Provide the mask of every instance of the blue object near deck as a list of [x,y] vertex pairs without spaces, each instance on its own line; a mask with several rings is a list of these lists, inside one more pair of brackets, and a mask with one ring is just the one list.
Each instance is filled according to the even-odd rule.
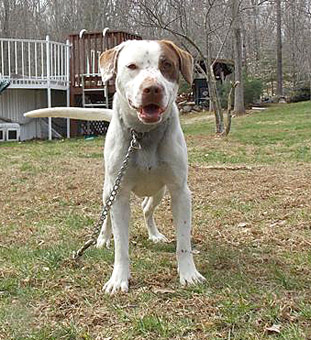
[[2,92],[10,85],[10,81],[6,80],[0,80],[0,96]]

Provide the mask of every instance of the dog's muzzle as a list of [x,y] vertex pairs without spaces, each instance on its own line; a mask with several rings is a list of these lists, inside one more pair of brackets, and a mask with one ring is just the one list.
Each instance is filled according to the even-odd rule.
[[156,123],[162,120],[162,113],[166,110],[156,104],[147,104],[149,105],[141,106],[139,109],[138,115],[140,120],[146,123]]

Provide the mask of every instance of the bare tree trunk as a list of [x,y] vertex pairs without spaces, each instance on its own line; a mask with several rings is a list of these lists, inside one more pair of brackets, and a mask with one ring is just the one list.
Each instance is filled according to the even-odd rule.
[[257,2],[254,1],[256,0],[252,0],[251,2],[253,9],[253,35],[254,41],[255,59],[256,59],[255,64],[256,69],[258,69],[259,65],[259,47],[258,28],[258,9]]
[[1,26],[2,30],[2,37],[9,37],[9,30],[10,12],[11,8],[10,7],[10,2],[8,1],[4,1],[3,3],[4,13],[3,13],[4,15]]
[[[249,56],[248,55],[249,51],[249,47],[245,38],[242,44],[243,53],[242,54],[242,65],[244,65],[243,69],[244,75],[247,78],[249,74],[248,63]],[[242,27],[241,30],[241,32],[244,38],[246,36],[246,32],[245,27]]]
[[227,136],[229,133],[231,128],[232,116],[233,105],[232,104],[232,97],[233,91],[238,84],[236,82],[235,84],[231,83],[231,87],[229,92],[227,102],[228,100],[227,111],[227,120],[225,129],[223,133],[224,136]]
[[232,27],[233,31],[234,54],[235,72],[235,83],[240,84],[235,88],[234,111],[237,115],[241,115],[245,113],[244,96],[244,91],[242,69],[242,45],[241,22],[241,18],[239,10],[239,0],[232,0],[232,17],[233,23]]
[[213,71],[213,67],[209,56],[207,59],[206,65],[207,75],[207,79],[209,90],[209,94],[212,106],[212,110],[213,110],[215,115],[216,129],[216,134],[220,134],[219,135],[223,134],[224,130],[224,121],[223,114],[219,100],[219,97],[217,91],[217,86],[215,76]]
[[217,84],[213,68],[213,64],[211,54],[211,46],[208,34],[206,37],[206,48],[207,56],[205,64],[206,70],[207,80],[209,91],[210,103],[211,103],[210,107],[214,113],[215,115],[216,130],[216,134],[222,135],[224,131],[224,121],[223,114],[217,91]]
[[281,0],[276,0],[276,5],[277,25],[277,96],[280,98],[283,94],[283,76],[282,63],[283,65],[282,58],[282,27],[281,6]]

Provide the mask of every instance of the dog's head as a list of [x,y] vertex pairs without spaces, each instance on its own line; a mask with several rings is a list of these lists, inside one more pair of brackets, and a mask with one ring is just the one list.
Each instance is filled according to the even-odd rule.
[[116,73],[116,85],[117,91],[127,103],[131,109],[131,113],[137,116],[139,120],[145,124],[156,124],[160,122],[170,106],[175,100],[178,90],[179,76],[180,72],[188,83],[192,83],[193,63],[193,58],[189,53],[181,49],[171,42],[163,40],[162,41],[130,40],[102,53],[100,60],[100,66],[102,78],[104,82],[110,80]]

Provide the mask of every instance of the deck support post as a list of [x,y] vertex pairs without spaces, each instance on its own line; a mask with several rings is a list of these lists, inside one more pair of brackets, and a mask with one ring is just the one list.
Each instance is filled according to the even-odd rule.
[[[50,66],[50,60],[51,56],[50,51],[50,39],[48,35],[46,37],[46,56],[47,64],[46,62],[47,70],[47,100],[48,108],[51,108],[52,101],[51,98],[51,93],[50,74],[51,71]],[[50,116],[48,119],[48,139],[51,140],[52,140],[52,119]]]
[[[66,93],[67,97],[66,98],[67,102],[66,104],[68,108],[70,105],[70,45],[69,40],[66,40],[66,67],[67,85],[66,83],[67,87]],[[70,118],[67,118],[67,138],[70,138]]]

